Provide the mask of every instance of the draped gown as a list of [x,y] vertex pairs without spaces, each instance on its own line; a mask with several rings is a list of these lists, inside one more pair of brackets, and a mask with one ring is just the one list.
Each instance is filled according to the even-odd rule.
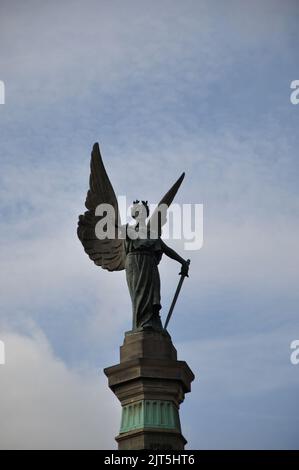
[[161,319],[159,313],[161,306],[160,279],[158,268],[162,255],[162,247],[160,239],[140,239],[132,240],[127,236],[125,242],[126,261],[125,262],[126,278],[132,303],[133,313],[133,330],[138,329],[147,328],[162,329]]

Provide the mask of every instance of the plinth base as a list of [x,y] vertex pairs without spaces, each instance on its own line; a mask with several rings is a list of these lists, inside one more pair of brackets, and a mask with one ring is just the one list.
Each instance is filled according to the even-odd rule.
[[185,394],[190,392],[190,385],[195,377],[185,361],[177,361],[177,354],[168,333],[163,331],[143,330],[143,331],[126,332],[124,343],[120,350],[120,363],[104,370],[109,380],[109,386],[120,401],[122,406],[122,415],[120,433],[116,438],[119,450],[133,450],[145,449],[158,450],[167,449],[180,450],[184,449],[186,441],[181,432],[179,413],[179,405],[183,402]]

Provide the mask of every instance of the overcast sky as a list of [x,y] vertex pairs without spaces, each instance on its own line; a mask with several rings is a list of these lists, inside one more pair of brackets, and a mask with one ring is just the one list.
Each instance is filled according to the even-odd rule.
[[[190,278],[185,282],[169,328],[180,359],[186,360],[197,377],[181,409],[182,430],[191,449],[298,448],[298,403],[299,367],[290,363],[290,341],[299,339],[298,280],[299,191],[298,136],[299,107],[290,103],[290,83],[299,78],[298,61],[299,2],[295,0],[212,1],[56,0],[50,2],[0,0],[0,80],[5,82],[6,102],[0,106],[0,184],[1,229],[0,338],[6,345],[6,365],[0,365],[0,448],[116,448],[114,437],[119,432],[120,405],[108,387],[102,369],[118,362],[118,349],[131,325],[131,306],[124,273],[109,273],[91,264],[76,236],[77,217],[83,210],[88,183],[90,151],[94,142],[99,141],[107,170],[117,194],[156,202],[184,170],[187,174],[176,201],[204,204],[204,247],[198,252],[185,252],[182,241],[168,242],[186,258],[191,258]],[[178,279],[178,265],[163,258],[161,265],[163,317],[167,313]]]

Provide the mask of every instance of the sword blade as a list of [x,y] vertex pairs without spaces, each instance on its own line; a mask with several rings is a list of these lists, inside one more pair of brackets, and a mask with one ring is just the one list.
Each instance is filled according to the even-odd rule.
[[184,275],[181,275],[181,277],[176,290],[172,303],[169,310],[164,327],[164,329],[166,329],[170,320],[171,316],[177,300],[179,294],[185,277]]

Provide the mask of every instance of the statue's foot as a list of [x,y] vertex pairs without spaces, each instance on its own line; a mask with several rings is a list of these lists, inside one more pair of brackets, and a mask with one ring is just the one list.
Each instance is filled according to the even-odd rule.
[[147,330],[162,331],[163,329],[163,328],[161,320],[160,315],[155,313],[151,318],[149,321],[142,325],[142,330]]

